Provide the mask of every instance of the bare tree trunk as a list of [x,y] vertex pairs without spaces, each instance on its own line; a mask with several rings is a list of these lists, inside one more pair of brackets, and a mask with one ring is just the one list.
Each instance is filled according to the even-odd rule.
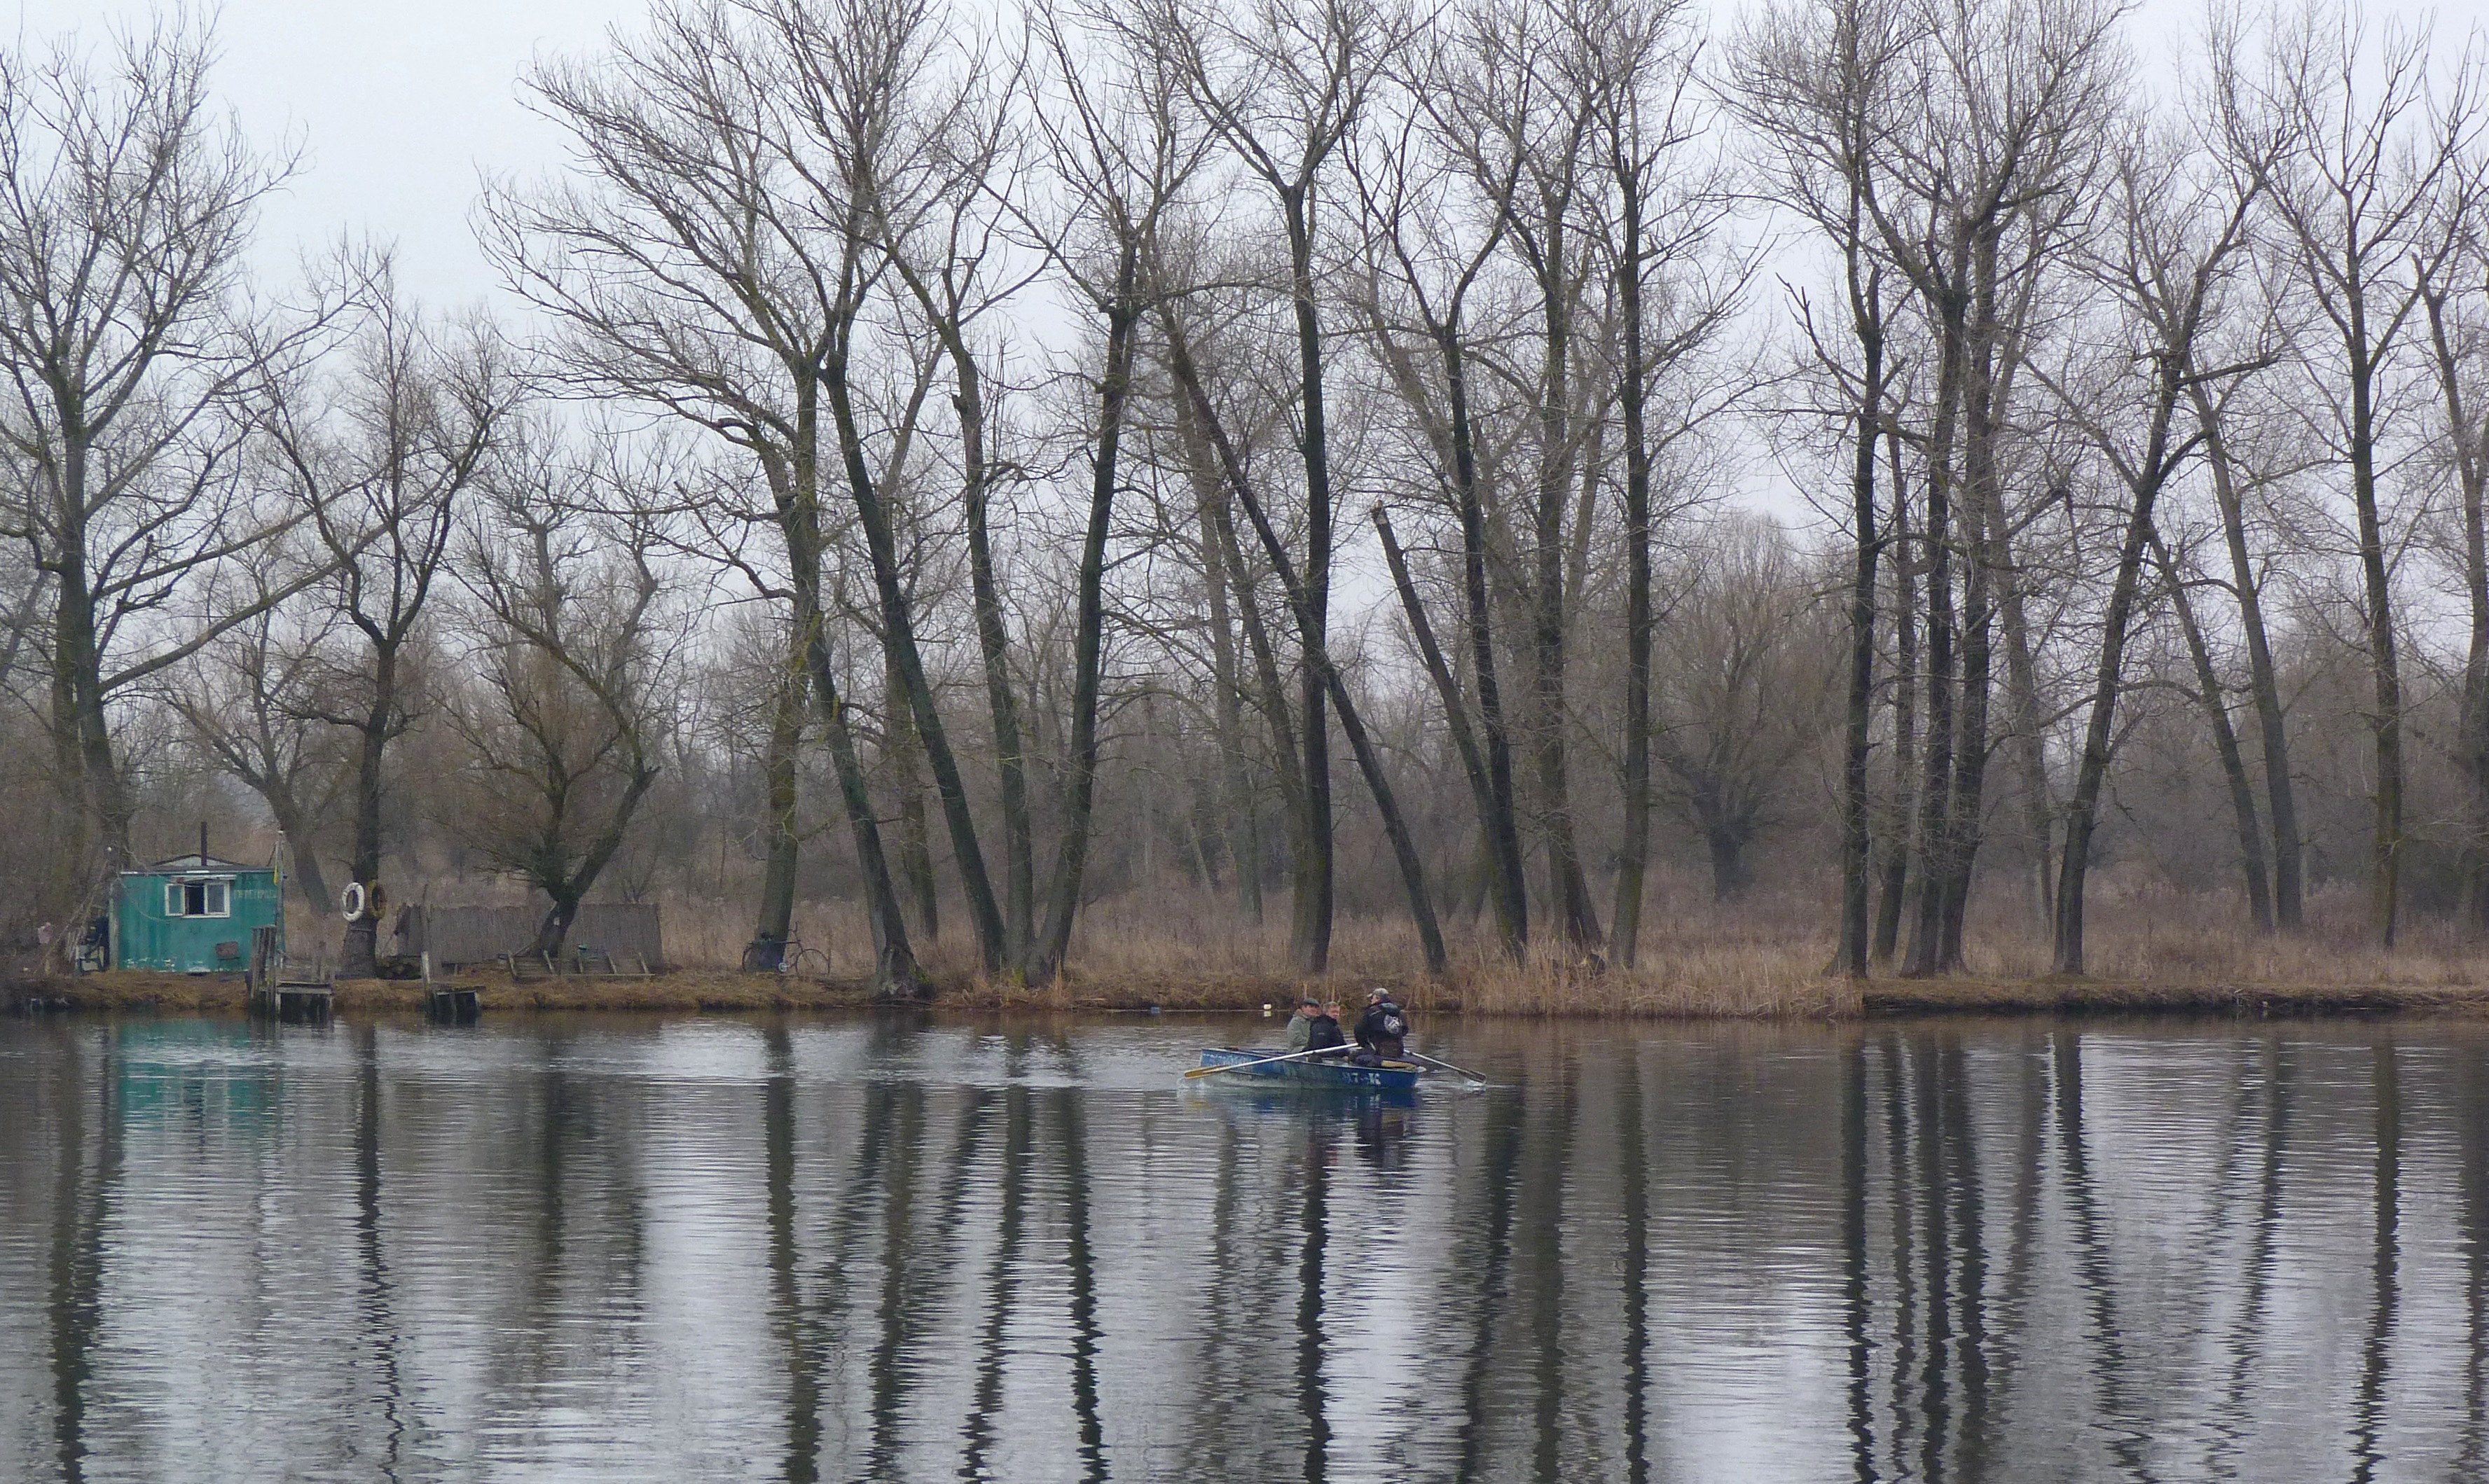
[[2462,920],[2474,933],[2489,930],[2489,538],[2484,538],[2484,504],[2489,504],[2489,422],[2478,421],[2479,410],[2468,406],[2460,357],[2445,320],[2448,291],[2423,276],[2418,287],[2427,318],[2448,444],[2459,484],[2464,590],[2469,628],[2454,751],[2466,783],[2462,853]]
[[1960,693],[1955,715],[1954,795],[1948,806],[1948,832],[1937,969],[1947,971],[1962,967],[1964,927],[1985,818],[1985,779],[1991,744],[1989,726],[1997,585],[2004,576],[1997,551],[2004,520],[1996,458],[1999,337],[1996,311],[1997,233],[1992,229],[1978,236],[1973,251],[1973,335],[1963,382],[1963,498],[1954,513],[1966,561]]
[[1536,271],[1543,300],[1545,345],[1537,395],[1540,470],[1533,509],[1534,590],[1531,624],[1535,699],[1535,771],[1550,874],[1550,892],[1561,913],[1567,942],[1579,952],[1594,953],[1601,937],[1578,854],[1568,788],[1565,630],[1564,520],[1574,478],[1570,364],[1572,351],[1569,267],[1561,214],[1550,214]]
[[1892,684],[1893,742],[1893,804],[1890,812],[1872,956],[1874,962],[1890,965],[1898,951],[1914,842],[1911,838],[1913,785],[1917,778],[1916,695],[1920,684],[1916,614],[1917,599],[1906,490],[1903,482],[1900,433],[1895,430],[1887,434],[1888,463],[1892,478],[1896,671]]
[[846,704],[839,694],[815,587],[809,604],[800,596],[796,607],[797,622],[804,623],[812,639],[806,647],[813,701],[822,720],[867,893],[868,915],[875,945],[875,991],[886,996],[920,996],[929,985],[914,955],[879,832],[878,819],[847,716]]
[[783,944],[790,937],[801,837],[797,827],[798,765],[804,710],[807,703],[803,633],[790,628],[787,666],[777,675],[771,708],[771,727],[762,762],[767,813],[761,828],[764,842],[763,875],[755,938]]
[[[1303,828],[1308,815],[1287,689],[1256,589],[1255,575],[1247,563],[1235,526],[1224,475],[1212,468],[1214,457],[1205,439],[1187,452],[1203,477],[1216,481],[1216,494],[1204,506],[1219,555],[1225,562],[1229,587],[1254,669],[1256,705],[1271,734],[1270,761],[1279,794],[1292,860],[1308,848]],[[1190,414],[1191,399],[1187,396],[1187,420],[1185,424],[1198,440],[1201,424]],[[1180,332],[1170,325],[1170,339]]]
[[1008,639],[990,548],[987,502],[991,476],[981,373],[953,320],[951,353],[958,391],[954,404],[958,416],[963,465],[962,488],[973,603],[979,645],[997,756],[998,791],[1004,837],[1005,891],[1003,929],[1006,964],[1016,971],[1023,968],[1034,929],[1034,851],[1021,728],[1009,667]]
[[1869,881],[1871,725],[1874,676],[1877,565],[1881,543],[1876,513],[1875,477],[1883,372],[1883,338],[1880,310],[1871,298],[1873,291],[1860,282],[1853,246],[1849,278],[1855,328],[1863,357],[1861,404],[1857,412],[1851,485],[1853,570],[1850,603],[1850,651],[1845,714],[1842,836],[1842,906],[1834,971],[1855,979],[1867,976],[1872,953]]
[[2246,538],[2243,501],[2217,409],[2200,382],[2189,386],[2222,526],[2249,664],[2249,693],[2256,714],[2272,838],[2274,916],[2277,927],[2287,931],[2301,926],[2303,900],[2302,852],[2284,711],[2261,602],[2260,584]]
[[1461,532],[1464,617],[1470,647],[1471,674],[1477,691],[1491,807],[1484,842],[1495,863],[1492,886],[1499,895],[1499,919],[1510,921],[1513,937],[1526,947],[1529,937],[1529,899],[1518,817],[1509,734],[1493,639],[1494,615],[1487,575],[1487,521],[1478,486],[1473,425],[1469,406],[1466,360],[1456,321],[1437,336],[1445,367],[1452,446],[1453,491]]
[[580,906],[581,895],[574,892],[565,892],[551,897],[547,910],[540,919],[537,931],[529,948],[528,956],[556,960],[564,950]]
[[2122,683],[2124,648],[2140,587],[2142,567],[2153,533],[2153,505],[2173,463],[2167,456],[2169,426],[2175,411],[2183,356],[2159,357],[2161,384],[2144,457],[2128,477],[2131,503],[2112,587],[2103,617],[2093,694],[2082,754],[2067,813],[2064,854],[2055,905],[2053,969],[2058,974],[2080,975],[2085,972],[2083,942],[2087,872],[2098,805],[2109,763],[2116,702]]
[[778,523],[788,552],[792,629],[809,675],[811,700],[822,721],[866,894],[868,917],[875,948],[874,986],[883,996],[919,996],[928,985],[913,951],[881,840],[879,822],[833,666],[820,589],[823,544],[819,527],[812,436],[814,398],[803,397],[799,418],[806,433],[793,442],[792,492],[779,502]]
[[2258,932],[2270,933],[2274,927],[2264,837],[2251,784],[2206,637],[2197,621],[2183,574],[2157,530],[2152,536],[2153,550],[2171,597],[2197,678],[2198,695],[2230,795],[2246,895],[2252,920]]
[[1936,964],[1940,971],[1958,970],[1963,962],[1963,936],[1985,810],[1985,778],[1991,741],[1989,727],[1994,626],[1993,571],[1980,547],[1989,513],[1979,499],[1976,481],[1968,481],[1965,493],[1970,496],[1958,511],[1958,523],[1967,554],[1960,632],[1960,670],[1955,714],[1953,794],[1947,806],[1948,837],[1944,850],[1945,873],[1939,891],[1941,914]]
[[1173,414],[1194,493],[1198,522],[1198,558],[1204,579],[1212,642],[1214,710],[1220,758],[1218,792],[1225,817],[1228,853],[1236,870],[1239,904],[1248,921],[1259,927],[1264,916],[1257,799],[1247,769],[1243,716],[1243,685],[1230,605],[1227,565],[1211,505],[1225,500],[1224,489],[1210,467],[1188,397],[1173,398]]
[[991,974],[1004,967],[1004,935],[1000,909],[993,896],[966,793],[919,650],[911,607],[903,587],[891,514],[866,460],[861,431],[853,410],[844,340],[853,322],[847,319],[834,336],[839,342],[825,361],[822,379],[850,492],[864,534],[879,604],[883,642],[934,778],[984,968]]
[[[1480,819],[1482,837],[1494,828],[1495,804],[1484,759],[1469,720],[1467,708],[1456,679],[1440,647],[1385,506],[1378,503],[1370,511],[1401,605],[1427,673],[1435,687]],[[1527,948],[1507,911],[1509,895],[1493,849],[1484,852],[1486,870],[1493,881],[1499,931],[1508,956],[1519,962]]]
[[2375,477],[2375,383],[2377,374],[2364,323],[2364,306],[2355,297],[2346,339],[2350,357],[2350,461],[2364,599],[2363,621],[2373,678],[2375,709],[2370,718],[2375,762],[2371,927],[2380,947],[2392,948],[2398,923],[2400,870],[2403,853],[2404,782],[2401,719],[2402,696],[2390,585]]
[[2001,519],[1993,538],[2000,588],[1999,608],[2006,646],[2008,701],[2012,712],[2010,742],[2016,784],[2032,854],[2035,915],[2044,919],[2052,912],[2055,899],[2054,821],[2046,768],[2044,724],[2039,697],[2036,661],[2027,619],[2022,573],[2012,550],[2012,533]]
[[[79,847],[71,853],[83,873],[107,883],[116,871],[131,868],[129,835],[131,813],[103,712],[100,671],[101,663],[95,624],[96,596],[89,585],[84,529],[60,535],[57,559],[48,565],[55,582],[52,727],[60,777],[79,780],[81,798]],[[69,489],[84,492],[87,449],[73,442],[65,453]]]
[[1112,295],[1105,306],[1106,336],[1093,448],[1090,503],[1077,580],[1073,688],[1063,828],[1053,878],[1054,892],[1030,971],[1032,979],[1050,980],[1061,974],[1079,906],[1089,848],[1099,752],[1098,718],[1101,686],[1105,547],[1111,528],[1120,447],[1133,367],[1139,269],[1137,241],[1125,237]]
[[886,654],[882,756],[898,804],[897,863],[907,900],[913,907],[915,936],[936,945],[940,934],[938,898],[922,777],[918,769],[923,748],[910,719],[903,679]]
[[1305,651],[1301,700],[1306,821],[1304,856],[1298,862],[1293,936],[1301,969],[1309,976],[1326,973],[1333,915],[1334,870],[1332,813],[1325,686],[1315,655],[1327,652],[1327,625],[1331,575],[1333,501],[1328,454],[1320,327],[1312,278],[1310,223],[1306,213],[1309,179],[1279,189],[1290,247],[1291,289],[1298,342],[1302,409],[1301,435],[1306,482],[1307,556],[1298,623]]
[[1912,935],[1903,973],[1916,978],[1938,973],[1945,965],[1942,949],[1945,899],[1951,871],[1953,779],[1956,719],[1955,623],[1950,557],[1955,542],[1951,498],[1953,446],[1966,356],[1958,302],[1939,303],[1939,371],[1934,419],[1926,449],[1927,515],[1922,533],[1927,549],[1927,717],[1917,829],[1920,885]]
[[292,855],[299,896],[315,917],[326,918],[337,912],[339,902],[327,884],[325,873],[309,842],[309,827],[300,810],[290,805],[279,807],[274,799],[271,799],[272,812],[283,840],[295,846]]
[[[358,754],[354,839],[349,880],[368,885],[378,882],[382,851],[383,763],[386,742],[393,729],[398,702],[398,655],[394,644],[382,644],[374,656],[373,689],[368,711],[357,721]],[[339,977],[352,979],[370,978],[376,973],[376,943],[380,914],[375,904],[345,925],[338,967]]]
[[1375,803],[1398,865],[1428,972],[1439,977],[1448,968],[1448,957],[1427,888],[1420,858],[1376,751],[1362,725],[1351,696],[1319,636],[1315,597],[1294,569],[1284,546],[1253,494],[1241,463],[1201,385],[1179,327],[1170,318],[1170,364],[1182,391],[1193,400],[1197,423],[1217,456],[1232,492],[1248,516],[1297,615],[1301,634],[1308,639],[1306,658],[1332,704]]
[[[1639,173],[1625,167],[1620,147],[1611,161],[1620,191],[1623,246],[1616,271],[1624,352],[1619,383],[1626,474],[1624,537],[1627,545],[1626,666],[1621,779],[1624,819],[1616,880],[1612,950],[1616,961],[1629,968],[1637,962],[1647,857],[1651,794],[1649,731],[1653,625],[1651,533],[1651,471],[1645,414],[1646,393],[1643,314],[1643,200]],[[1863,970],[1864,871],[1858,876],[1860,950]],[[1857,821],[1863,858],[1863,731],[1858,764],[1862,800]],[[1873,430],[1862,434],[1872,471]],[[1873,556],[1867,558],[1871,585]]]

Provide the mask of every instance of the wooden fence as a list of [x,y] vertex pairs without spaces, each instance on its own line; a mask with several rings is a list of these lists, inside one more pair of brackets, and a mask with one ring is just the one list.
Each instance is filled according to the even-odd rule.
[[[396,953],[409,956],[430,953],[437,967],[487,962],[502,955],[524,951],[532,941],[542,918],[542,908],[520,906],[409,906],[399,916]],[[580,907],[568,943],[613,953],[617,962],[636,956],[653,967],[664,962],[659,908],[653,903],[588,903]]]

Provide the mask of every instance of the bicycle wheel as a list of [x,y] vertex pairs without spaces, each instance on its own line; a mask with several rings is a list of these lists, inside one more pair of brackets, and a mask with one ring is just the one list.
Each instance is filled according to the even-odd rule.
[[806,947],[797,949],[790,956],[790,971],[801,977],[827,978],[829,971],[829,962],[823,950]]

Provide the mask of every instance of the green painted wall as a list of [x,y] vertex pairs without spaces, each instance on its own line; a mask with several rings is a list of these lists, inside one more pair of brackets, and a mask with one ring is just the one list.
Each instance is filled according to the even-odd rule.
[[[205,871],[130,871],[122,873],[113,912],[112,965],[117,968],[184,972],[241,972],[246,968],[252,928],[263,926],[278,926],[282,945],[281,892],[274,870],[239,869]],[[229,879],[229,915],[222,917],[174,917],[166,912],[166,883]]]

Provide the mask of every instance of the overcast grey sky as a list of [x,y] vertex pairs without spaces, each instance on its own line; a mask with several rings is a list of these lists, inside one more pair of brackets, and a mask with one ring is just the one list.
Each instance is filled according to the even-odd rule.
[[[227,0],[215,30],[223,52],[215,82],[253,139],[272,142],[293,135],[306,146],[305,167],[266,215],[263,250],[276,270],[347,230],[396,242],[405,287],[429,302],[450,305],[486,298],[495,286],[469,226],[479,166],[532,174],[558,158],[558,135],[520,106],[515,80],[532,55],[590,49],[613,22],[643,13],[645,0],[425,0],[422,4],[342,0]],[[0,0],[17,34],[29,40],[144,22],[155,7],[143,0]]]

